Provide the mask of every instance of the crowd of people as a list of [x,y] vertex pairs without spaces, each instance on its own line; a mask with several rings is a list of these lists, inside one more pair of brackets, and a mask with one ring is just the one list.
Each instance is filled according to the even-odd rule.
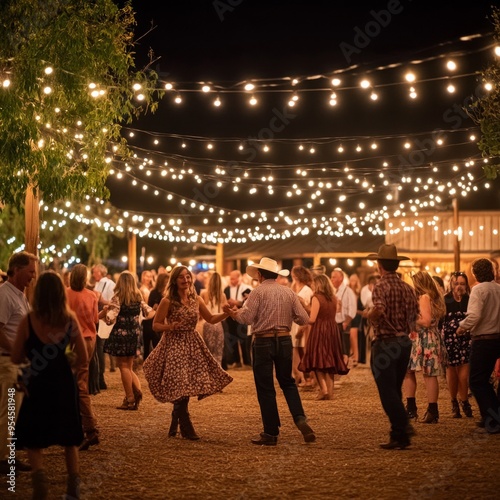
[[[479,409],[481,430],[491,434],[500,433],[499,395],[492,383],[492,375],[500,370],[500,275],[496,260],[476,259],[471,265],[473,287],[464,271],[451,273],[448,285],[425,270],[407,274],[397,272],[400,262],[409,258],[399,255],[394,245],[382,245],[378,252],[366,257],[377,262],[376,272],[362,276],[346,274],[341,268],[334,268],[328,277],[325,266],[280,268],[277,261],[266,257],[242,271],[235,269],[226,277],[215,271],[194,274],[182,264],[172,269],[144,270],[139,278],[126,270],[111,278],[104,265],[75,265],[64,279],[51,269],[37,274],[38,258],[26,252],[15,253],[9,261],[6,282],[0,286],[0,467],[2,473],[31,471],[34,497],[48,498],[49,487],[44,470],[43,449],[53,445],[64,446],[68,477],[66,498],[79,498],[79,453],[101,442],[91,396],[107,388],[104,372],[118,368],[125,395],[117,410],[138,411],[144,393],[137,371],[139,359],[151,394],[160,402],[173,404],[167,436],[199,440],[188,410],[190,397],[201,399],[222,391],[234,379],[227,370],[252,369],[262,421],[262,432],[250,443],[266,446],[277,446],[281,424],[276,398],[274,375],[279,383],[294,423],[307,444],[316,440],[301,401],[301,390],[317,390],[317,401],[333,400],[335,382],[362,363],[369,363],[383,408],[391,424],[389,441],[380,445],[385,449],[403,449],[409,446],[414,433],[411,422],[438,423],[439,376],[446,376],[453,418],[474,417],[469,399],[471,390]],[[15,432],[17,448],[27,450],[29,464],[9,455],[7,405],[15,406],[17,421]],[[419,418],[415,389],[421,373],[428,404],[423,418]]]

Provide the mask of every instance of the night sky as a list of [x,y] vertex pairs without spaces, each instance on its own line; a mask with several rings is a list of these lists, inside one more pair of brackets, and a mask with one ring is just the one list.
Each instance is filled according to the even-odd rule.
[[[476,145],[468,139],[475,125],[461,109],[480,84],[479,76],[456,79],[457,93],[447,94],[444,81],[417,82],[418,99],[408,99],[408,85],[394,85],[411,66],[422,80],[445,75],[443,54],[456,53],[460,74],[482,70],[492,61],[491,53],[481,48],[493,43],[490,2],[467,2],[466,6],[453,2],[395,1],[383,2],[223,0],[219,1],[159,2],[140,0],[133,3],[138,23],[135,35],[142,37],[137,48],[137,67],[147,64],[147,54],[153,51],[161,84],[172,82],[183,98],[181,106],[172,102],[177,92],[167,92],[157,111],[124,128],[124,134],[141,158],[150,158],[156,165],[166,161],[173,169],[190,168],[206,177],[199,189],[216,178],[214,171],[217,165],[226,169],[225,182],[246,170],[259,188],[256,196],[251,196],[243,189],[236,193],[226,184],[210,202],[229,210],[272,210],[282,206],[293,211],[305,203],[302,197],[285,198],[288,188],[298,181],[296,171],[300,166],[309,170],[308,178],[334,182],[345,177],[344,168],[348,165],[355,174],[371,182],[381,172],[383,159],[390,158],[386,173],[393,183],[399,182],[402,175],[427,176],[433,165],[439,165],[441,176],[447,177],[454,162],[480,157]],[[179,212],[177,206],[111,178],[108,182],[115,207],[168,216]],[[355,213],[362,197],[370,211],[383,204],[386,191],[377,190],[369,197],[344,181],[342,188],[326,194],[329,202],[343,193],[348,197],[345,207]],[[187,175],[182,183],[153,174],[148,180],[137,167],[133,175],[171,193],[191,200],[198,185]],[[500,208],[498,189],[461,199],[461,208]],[[254,107],[247,105],[249,94],[234,91],[253,78],[257,83],[259,104]],[[342,78],[337,107],[328,106],[332,76]],[[369,77],[381,98],[371,103],[368,93],[358,88],[360,79]],[[211,104],[217,93],[200,93],[201,81],[219,89],[223,104],[217,109]],[[263,153],[256,138],[269,136],[270,123],[285,125],[273,128],[270,153]],[[274,175],[276,187],[274,196],[268,196],[261,177]],[[285,105],[294,90],[301,97],[293,111]],[[400,151],[406,136],[415,144],[410,152]],[[447,145],[440,149],[433,145],[437,136],[444,138]],[[464,42],[458,38],[479,33],[484,36]],[[375,139],[380,145],[375,153],[368,148]],[[451,201],[447,198],[439,209],[448,210]],[[211,138],[216,146],[211,152],[206,147]],[[246,144],[244,151],[237,151],[238,142]],[[347,150],[341,155],[336,151],[340,144]],[[292,77],[300,79],[296,87],[290,84]],[[362,153],[355,152],[355,145],[363,145]],[[307,152],[313,145],[317,151],[313,156]],[[428,59],[434,60],[419,64],[409,63]],[[305,151],[297,150],[300,143],[305,144]],[[133,139],[126,135],[134,131]]]

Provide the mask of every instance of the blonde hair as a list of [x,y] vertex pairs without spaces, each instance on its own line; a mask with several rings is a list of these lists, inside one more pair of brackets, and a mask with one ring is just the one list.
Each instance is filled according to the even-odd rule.
[[336,298],[334,289],[330,279],[325,275],[321,275],[314,276],[313,281],[313,286],[315,294],[320,294],[324,295],[327,300],[331,302],[336,302]]
[[430,300],[432,318],[439,320],[445,316],[446,312],[446,307],[442,293],[439,290],[435,281],[429,273],[422,271],[420,271],[412,275],[413,284],[418,296],[426,294],[429,296]]
[[208,284],[207,290],[209,305],[213,308],[216,304],[218,307],[219,312],[222,299],[223,291],[222,286],[222,282],[220,274],[215,271],[210,278]]
[[133,303],[141,302],[143,299],[141,292],[138,288],[136,279],[134,275],[128,271],[123,271],[119,276],[115,288],[115,294],[118,298],[120,304],[129,305]]
[[[349,276],[349,281],[348,285],[355,293],[358,297],[360,295],[361,287],[361,282],[359,276],[355,273]],[[352,287],[351,285],[351,279],[354,279],[355,283]]]

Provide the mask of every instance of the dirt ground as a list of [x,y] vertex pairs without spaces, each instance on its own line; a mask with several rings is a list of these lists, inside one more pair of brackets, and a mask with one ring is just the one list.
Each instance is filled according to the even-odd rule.
[[[445,382],[441,379],[440,410],[441,417],[438,425],[417,423],[411,448],[404,450],[381,450],[378,445],[388,440],[388,421],[381,407],[370,369],[364,365],[360,365],[342,378],[332,401],[315,401],[316,392],[301,391],[304,406],[311,425],[317,433],[317,443],[306,444],[295,427],[279,388],[278,397],[282,426],[278,447],[261,447],[250,444],[250,440],[262,430],[251,370],[229,370],[234,380],[222,393],[190,404],[192,420],[201,440],[196,442],[167,437],[171,405],[157,403],[144,385],[144,399],[139,411],[121,411],[114,409],[123,399],[119,372],[105,373],[109,388],[92,398],[101,431],[101,444],[81,453],[82,499],[323,499],[499,499],[500,482],[499,467],[500,435],[485,435],[475,432],[478,410],[473,400],[475,419],[453,419]],[[46,453],[46,467],[50,478],[51,498],[60,498],[65,489],[65,474],[62,448],[52,447]],[[19,473],[14,494],[3,489],[0,498],[29,499],[31,494],[30,473]],[[417,403],[422,417],[426,407],[422,380],[418,378]],[[1,488],[7,488],[5,478]]]

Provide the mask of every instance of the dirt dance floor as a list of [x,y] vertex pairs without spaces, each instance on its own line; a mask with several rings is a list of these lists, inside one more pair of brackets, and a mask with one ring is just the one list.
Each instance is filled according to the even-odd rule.
[[[300,391],[311,426],[317,432],[317,443],[304,443],[289,414],[280,391],[278,398],[282,422],[281,433],[277,447],[261,447],[250,444],[250,440],[262,430],[251,370],[229,370],[234,380],[222,393],[190,404],[192,420],[201,440],[196,442],[167,437],[171,405],[157,403],[144,385],[144,399],[139,411],[121,411],[114,409],[123,399],[119,372],[105,373],[109,389],[92,397],[101,430],[101,444],[81,453],[82,498],[87,499],[322,499],[493,499],[499,498],[500,484],[499,466],[500,452],[500,435],[486,435],[475,432],[478,410],[473,400],[475,419],[452,419],[445,382],[441,379],[440,416],[439,424],[415,424],[416,432],[411,448],[404,450],[381,450],[378,445],[388,440],[388,422],[382,410],[370,370],[362,364],[341,380],[333,401],[316,401],[314,391]],[[50,498],[61,498],[65,488],[63,449],[53,447],[46,452],[46,465],[50,481]],[[16,482],[16,493],[2,492],[0,498],[30,499],[31,490],[29,473],[19,473]],[[422,417],[425,410],[422,378],[418,378],[417,404]]]

